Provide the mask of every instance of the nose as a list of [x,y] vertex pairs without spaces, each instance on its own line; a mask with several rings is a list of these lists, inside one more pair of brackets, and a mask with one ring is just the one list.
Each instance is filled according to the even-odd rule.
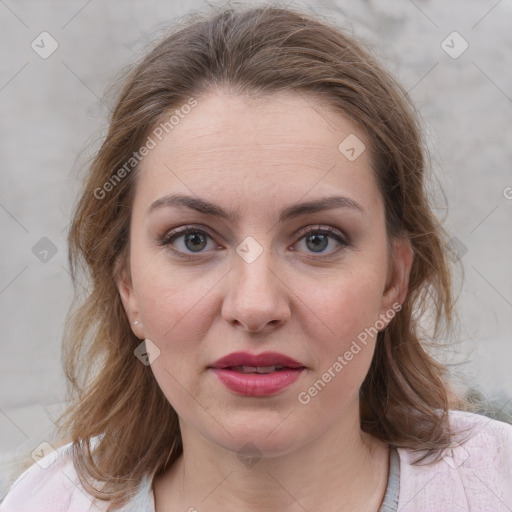
[[233,326],[254,333],[274,330],[287,322],[291,315],[289,300],[291,291],[282,276],[272,268],[272,258],[267,256],[269,251],[265,250],[256,260],[249,263],[240,257],[236,256],[227,281],[228,289],[223,300],[222,311],[222,318]]

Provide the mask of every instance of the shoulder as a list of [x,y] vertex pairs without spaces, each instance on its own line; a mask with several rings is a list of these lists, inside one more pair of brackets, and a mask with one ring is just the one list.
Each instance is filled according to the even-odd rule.
[[450,424],[454,433],[452,447],[444,451],[438,461],[430,464],[412,464],[417,456],[412,450],[398,449],[400,457],[400,510],[406,511],[437,510],[464,511],[469,510],[492,510],[496,512],[512,510],[512,425],[491,419],[480,415],[459,411],[450,411]]
[[35,463],[23,473],[18,478],[12,485],[0,508],[0,512],[61,512],[68,511],[73,512],[94,510],[96,512],[108,509],[106,503],[95,500],[87,493],[81,485],[74,467],[72,455],[72,444],[70,443],[50,453]]

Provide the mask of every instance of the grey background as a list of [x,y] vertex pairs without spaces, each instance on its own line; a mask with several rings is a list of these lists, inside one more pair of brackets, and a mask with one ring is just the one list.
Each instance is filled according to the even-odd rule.
[[[73,295],[66,260],[66,231],[79,184],[77,174],[97,146],[98,136],[105,132],[108,107],[99,101],[109,83],[124,66],[138,57],[154,36],[160,35],[172,20],[207,4],[203,1],[34,1],[0,0],[0,90],[1,118],[0,227],[2,236],[0,278],[1,353],[0,365],[0,497],[22,460],[43,441],[52,438],[51,421],[63,407],[65,384],[59,362],[63,321]],[[512,2],[508,0],[464,0],[326,1],[291,3],[292,7],[308,6],[375,45],[378,56],[405,86],[421,112],[429,139],[433,169],[432,189],[439,214],[445,218],[445,227],[453,237],[454,257],[462,262],[466,274],[459,301],[460,327],[452,350],[442,356],[464,380],[461,387],[471,385],[505,406],[512,396],[511,347],[512,315],[512,198],[512,143]],[[59,43],[56,51],[44,60],[30,45],[45,30]],[[461,43],[449,35],[456,30],[470,46],[457,58],[450,57],[441,46],[443,41],[457,51]]]

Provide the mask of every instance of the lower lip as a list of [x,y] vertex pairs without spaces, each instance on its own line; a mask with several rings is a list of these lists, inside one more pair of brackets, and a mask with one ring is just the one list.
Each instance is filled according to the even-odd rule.
[[292,384],[298,379],[305,368],[287,369],[265,374],[249,373],[243,373],[227,369],[212,368],[212,370],[226,387],[232,391],[241,395],[248,396],[270,396],[278,393]]

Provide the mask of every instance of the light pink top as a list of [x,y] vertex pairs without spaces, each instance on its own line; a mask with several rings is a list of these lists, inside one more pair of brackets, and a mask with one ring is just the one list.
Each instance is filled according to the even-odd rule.
[[[450,415],[452,425],[456,428],[469,428],[467,441],[448,450],[438,462],[424,466],[411,464],[415,457],[409,449],[398,449],[400,460],[400,474],[398,512],[458,512],[467,511],[512,512],[512,425],[492,420],[483,416],[453,410]],[[69,452],[70,444],[60,448],[54,456],[49,455],[23,473],[14,483],[0,508],[0,512],[65,512],[106,511],[108,506],[105,502],[95,501],[87,494],[79,483]],[[154,500],[150,481],[148,477],[143,482],[138,492],[121,511],[125,512],[154,512]]]

